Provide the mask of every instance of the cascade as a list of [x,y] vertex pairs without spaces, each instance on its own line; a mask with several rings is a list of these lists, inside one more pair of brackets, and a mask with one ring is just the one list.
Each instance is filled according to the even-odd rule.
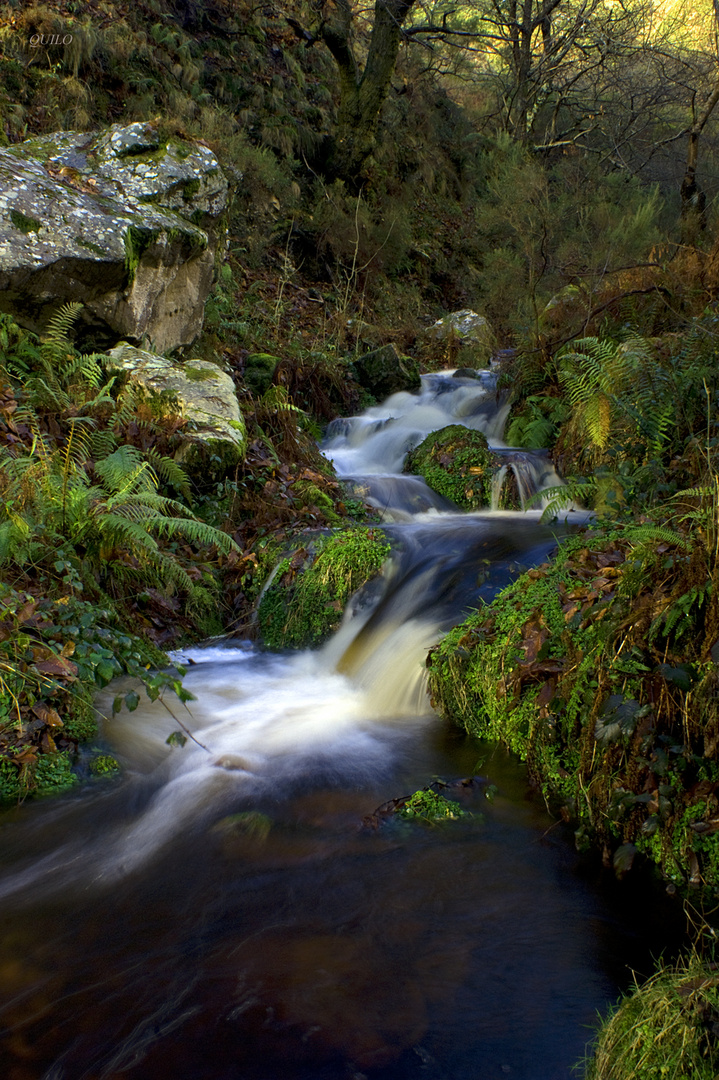
[[[178,722],[160,701],[108,721],[104,735],[126,768],[122,782],[5,814],[0,889],[6,920],[0,931],[0,1048],[18,1076],[57,1080],[174,1077],[182,1080],[459,1080],[505,1074],[521,1080],[569,1076],[597,1011],[615,995],[625,960],[647,955],[652,944],[642,909],[642,932],[581,874],[571,845],[528,792],[520,765],[442,725],[429,705],[424,686],[425,654],[442,632],[557,545],[557,530],[539,524],[540,510],[462,512],[401,469],[406,454],[430,432],[455,422],[483,432],[503,460],[495,486],[512,473],[522,500],[560,481],[544,455],[505,447],[501,440],[508,407],[499,399],[491,371],[472,379],[430,374],[418,394],[396,394],[364,415],[332,423],[323,448],[340,474],[379,509],[396,552],[383,577],[351,602],[338,632],[321,650],[271,656],[250,644],[226,641],[184,650],[175,659],[191,663],[185,685],[196,697],[180,718],[194,736],[181,749],[166,742]],[[397,821],[375,831],[361,823],[381,803],[425,785],[437,774],[453,780],[480,772],[484,777],[461,795],[472,816],[447,828],[425,829]]]

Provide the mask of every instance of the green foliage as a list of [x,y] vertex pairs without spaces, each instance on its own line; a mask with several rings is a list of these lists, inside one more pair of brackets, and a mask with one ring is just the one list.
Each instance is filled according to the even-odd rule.
[[12,754],[0,757],[0,804],[21,801],[30,796],[42,796],[59,794],[68,791],[78,784],[78,779],[72,769],[70,754],[66,751],[61,753],[46,754],[29,764],[16,763]]
[[195,584],[178,561],[160,545],[162,540],[180,538],[194,544],[213,545],[225,553],[237,547],[227,535],[197,520],[183,504],[157,493],[158,480],[141,451],[126,445],[94,464],[97,482],[93,483],[82,464],[87,452],[87,441],[74,424],[64,450],[54,454],[38,439],[29,454],[15,458],[0,449],[0,484],[6,497],[4,520],[0,522],[0,566],[13,564],[20,568],[42,565],[64,573],[75,571],[77,583],[107,591],[131,581],[173,586],[185,594],[189,604],[202,607],[212,603],[205,590]]
[[346,603],[357,589],[379,573],[391,549],[383,534],[378,529],[350,528],[319,541],[313,555],[306,548],[281,561],[276,568],[272,581],[263,593],[258,610],[258,626],[263,643],[271,649],[317,645],[338,626]]
[[53,794],[68,790],[78,783],[77,776],[73,773],[70,755],[67,751],[63,753],[44,755],[38,759],[36,766],[30,773],[26,780],[28,789],[39,795],[46,795]]
[[657,972],[645,983],[632,988],[603,1022],[586,1065],[586,1080],[654,1080],[713,1080],[719,1068],[719,1048],[716,1035],[716,1026],[719,1019],[719,983],[713,966],[694,955],[674,967],[661,964]]
[[651,345],[644,339],[633,337],[619,345],[596,338],[584,338],[557,353],[558,379],[566,394],[572,413],[572,438],[601,450],[606,448],[613,427],[622,422],[632,428],[631,434],[640,439],[648,457],[660,457],[666,445],[672,420],[672,404],[663,390],[668,387],[668,378],[656,362]]
[[71,414],[76,422],[90,423],[88,416],[114,404],[110,393],[115,379],[106,376],[102,363],[107,359],[99,354],[82,354],[76,351],[69,340],[68,335],[82,308],[79,303],[68,303],[60,308],[52,317],[42,338],[38,343],[33,335],[10,328],[10,320],[6,318],[0,341],[2,348],[0,367],[11,381],[17,382],[27,403],[26,411],[20,413],[20,417],[27,420],[36,434],[38,426],[36,413]]
[[[64,717],[63,733],[68,738],[79,744],[90,741],[96,737],[98,732],[97,712],[92,703],[92,698],[78,690],[67,700],[67,711]],[[124,644],[121,639],[127,635],[115,634],[113,644],[118,647],[118,655],[122,656]],[[91,679],[84,680],[85,684],[97,685],[98,681],[93,670]],[[81,642],[79,660],[83,660],[82,651],[87,657],[88,651],[83,650]],[[90,633],[85,639],[86,644],[90,642]],[[106,642],[108,638],[100,638],[100,642]],[[141,648],[139,640],[135,644]],[[102,624],[97,628],[102,630]],[[126,644],[130,644],[129,638]]]
[[[31,445],[0,446],[0,486],[4,499],[0,520],[0,566],[39,567],[66,576],[73,587],[115,591],[131,580],[163,586],[168,584],[185,594],[190,605],[198,609],[212,607],[214,597],[193,582],[166,544],[181,539],[191,544],[212,545],[225,554],[237,547],[227,535],[197,520],[184,504],[159,493],[157,469],[164,479],[186,492],[188,479],[176,464],[153,449],[148,456],[132,445],[119,446],[106,417],[114,412],[119,422],[127,415],[128,403],[117,407],[109,392],[115,379],[105,380],[100,356],[77,354],[66,336],[80,311],[80,304],[66,305],[53,317],[41,346],[16,347],[6,354],[6,372],[21,384],[28,401],[23,413],[34,435]],[[52,411],[66,426],[64,445],[56,445],[41,426],[41,411]],[[104,417],[105,426],[98,431],[98,420]]]
[[459,425],[450,425],[427,436],[420,445],[409,453],[404,466],[404,472],[421,475],[432,490],[456,503],[461,508],[471,510],[490,505],[492,493],[492,479],[501,464],[496,456],[489,451],[486,437],[481,433]]
[[456,801],[449,800],[431,787],[417,791],[400,805],[397,810],[398,815],[407,820],[419,821],[431,825],[451,820],[456,820],[469,816]]
[[523,400],[521,411],[514,416],[508,426],[505,435],[505,441],[510,446],[532,449],[549,448],[554,444],[562,424],[568,420],[571,411],[567,402],[557,397],[542,395],[530,395]]
[[644,261],[658,240],[661,203],[657,192],[621,175],[608,176],[585,159],[571,158],[547,163],[504,135],[487,142],[481,160],[484,182],[474,208],[475,243],[483,255],[472,265],[478,307],[501,332],[509,327],[536,343],[546,304],[567,285],[582,281],[590,297],[614,268]]
[[645,852],[676,880],[715,887],[719,879],[719,857],[710,822],[719,805],[717,777],[700,790],[696,786],[700,769],[712,767],[717,755],[719,719],[713,694],[717,676],[705,650],[716,639],[714,588],[701,548],[682,534],[653,524],[606,527],[564,541],[554,561],[528,572],[449,634],[430,654],[429,679],[432,698],[441,713],[480,737],[500,742],[524,759],[549,804],[577,824],[578,844],[589,839]]
[[98,777],[114,776],[120,772],[120,766],[116,759],[110,755],[98,755],[91,759],[89,768],[92,775]]

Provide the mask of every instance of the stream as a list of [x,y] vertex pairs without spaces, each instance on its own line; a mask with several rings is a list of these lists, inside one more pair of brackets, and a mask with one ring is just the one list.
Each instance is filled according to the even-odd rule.
[[[354,598],[338,633],[321,650],[271,655],[246,642],[216,641],[176,655],[190,667],[184,684],[197,698],[180,717],[196,739],[172,748],[166,741],[178,724],[159,702],[107,721],[102,738],[126,768],[120,781],[89,784],[69,796],[14,808],[0,816],[0,1075],[8,1080],[443,1080],[569,1080],[597,1017],[630,981],[630,967],[646,975],[667,937],[667,908],[647,880],[614,880],[594,862],[577,856],[570,831],[549,816],[516,760],[443,724],[432,711],[424,688],[427,649],[466,612],[553,551],[562,530],[539,524],[539,510],[462,514],[415,478],[400,475],[404,455],[430,431],[456,422],[484,431],[505,460],[523,498],[559,481],[546,457],[502,446],[505,413],[489,372],[476,379],[425,375],[419,394],[398,394],[361,416],[331,424],[324,448],[339,473],[376,507],[397,550],[383,576]],[[437,776],[471,816],[436,827],[371,817],[384,802],[423,787]]]

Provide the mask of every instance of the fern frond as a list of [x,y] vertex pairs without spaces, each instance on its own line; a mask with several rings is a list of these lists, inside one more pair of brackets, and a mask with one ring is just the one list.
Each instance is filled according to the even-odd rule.
[[182,466],[173,459],[160,453],[154,448],[150,448],[145,455],[159,481],[170,486],[189,501],[191,500],[191,492],[189,478]]
[[693,546],[686,536],[667,527],[647,524],[648,525],[629,526],[625,529],[623,535],[634,545],[638,546],[642,544],[656,542],[664,543],[678,547],[685,551],[691,551]]
[[89,456],[96,461],[109,457],[117,448],[117,439],[112,429],[108,428],[92,432],[88,445]]
[[111,454],[96,464],[95,470],[102,479],[107,490],[114,498],[139,491],[155,492],[157,485],[157,479],[151,467],[140,450],[130,445],[124,445],[119,447]]
[[214,546],[224,554],[240,550],[234,540],[227,534],[216,528],[194,518],[160,517],[152,520],[153,531],[159,536],[168,538],[179,537],[191,543],[207,546]]
[[69,333],[80,314],[83,305],[77,302],[69,302],[61,307],[51,318],[42,337],[43,342],[56,347],[63,347],[67,344]]

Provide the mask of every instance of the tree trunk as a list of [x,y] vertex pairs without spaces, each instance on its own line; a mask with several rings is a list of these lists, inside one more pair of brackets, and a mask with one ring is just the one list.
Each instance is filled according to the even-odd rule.
[[361,72],[351,42],[352,16],[349,0],[335,0],[333,16],[322,23],[319,35],[328,47],[337,65],[340,79],[340,100],[337,118],[337,128],[327,147],[323,170],[330,176],[342,179],[354,188],[361,186],[364,169],[374,148],[381,110],[389,91],[401,40],[402,28],[415,0],[376,0],[373,26],[365,68]]
[[[692,100],[692,122],[689,133],[685,171],[680,190],[681,204],[680,214],[682,238],[685,243],[697,243],[706,228],[706,197],[696,178],[700,137],[719,100],[719,45],[714,44],[718,51],[715,60],[717,64],[714,87],[705,102],[701,112],[697,114],[695,95]],[[713,0],[715,35],[719,32],[719,0]]]

